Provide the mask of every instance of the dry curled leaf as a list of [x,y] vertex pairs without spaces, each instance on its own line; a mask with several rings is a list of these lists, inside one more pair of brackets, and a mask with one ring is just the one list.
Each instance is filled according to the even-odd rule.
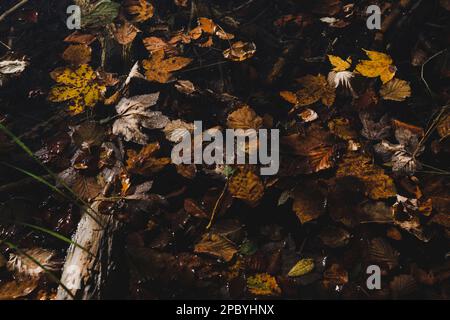
[[245,105],[228,115],[227,122],[227,127],[234,129],[241,129],[245,130],[250,129],[258,129],[262,127],[263,119],[259,116],[256,113],[253,109],[246,105]]
[[142,22],[147,20],[153,17],[154,13],[154,8],[152,4],[145,0],[126,0],[124,4],[123,5],[126,12],[128,14],[132,17],[132,21],[135,22]]
[[143,39],[143,43],[148,52],[152,54],[158,51],[163,50],[166,54],[170,54],[171,55],[177,53],[177,51],[176,47],[172,44],[168,42],[163,39],[153,36],[149,37],[147,37]]
[[338,177],[353,176],[361,179],[364,183],[369,197],[375,200],[380,199],[384,199],[395,196],[397,194],[394,182],[391,177],[385,174],[384,170],[372,163],[372,159],[364,155],[355,153],[349,153],[343,158],[342,162],[338,165],[338,169],[336,175]]
[[276,296],[281,294],[281,290],[275,278],[267,273],[261,273],[263,274],[258,274],[251,276],[247,278],[247,288],[249,292],[255,295],[268,296]]
[[383,85],[380,90],[380,95],[384,100],[403,101],[407,98],[411,96],[411,88],[408,82],[406,81],[394,78]]
[[233,197],[243,200],[247,202],[251,205],[256,205],[263,196],[264,194],[264,186],[259,176],[249,170],[240,170],[237,174],[232,177],[229,183],[228,188]]
[[250,42],[245,42],[239,41],[232,44],[231,47],[223,52],[224,57],[233,61],[240,62],[249,59],[249,58],[253,57],[256,52],[256,46],[254,43]]
[[84,64],[75,70],[68,68],[61,70],[55,77],[57,85],[52,87],[49,96],[49,100],[53,102],[60,102],[69,101],[69,111],[75,115],[81,113],[88,107],[94,107],[103,97],[106,87],[100,84],[96,72],[88,65]]
[[137,174],[145,176],[150,176],[162,170],[166,166],[171,163],[170,158],[157,158],[156,155],[160,148],[159,143],[153,143],[143,147],[139,153],[131,149],[127,151],[127,169],[130,173]]
[[235,246],[232,242],[222,235],[213,233],[209,234],[209,233],[203,236],[200,242],[195,245],[194,252],[199,253],[203,253],[211,255],[222,259],[227,262],[231,261],[237,252],[237,250]]
[[22,253],[16,253],[10,254],[10,258],[7,264],[7,269],[14,274],[16,278],[24,279],[25,278],[39,278],[44,275],[46,271],[34,261],[27,257],[29,256],[33,257],[35,260],[47,270],[53,272],[58,270],[60,265],[55,259],[56,252],[42,248],[36,247],[38,248],[24,249]]
[[146,77],[149,81],[155,81],[161,83],[167,83],[170,79],[173,72],[181,69],[185,67],[191,63],[192,59],[183,57],[175,57],[165,58],[164,50],[159,50],[154,52],[149,60],[143,60],[143,66],[146,71],[145,73]]
[[374,51],[364,50],[369,58],[371,60],[363,60],[356,66],[355,70],[365,77],[374,78],[380,77],[383,84],[384,84],[391,80],[395,76],[397,69],[393,64],[393,60],[389,55],[379,52]]
[[132,141],[139,144],[146,144],[148,137],[143,131],[142,133],[143,128],[152,129],[163,129],[170,120],[159,111],[150,111],[150,108],[157,103],[159,97],[159,93],[152,93],[154,94],[141,95],[128,98],[122,98],[116,107],[116,111],[118,115],[118,119],[114,122],[112,130],[114,135],[123,135],[126,141]]

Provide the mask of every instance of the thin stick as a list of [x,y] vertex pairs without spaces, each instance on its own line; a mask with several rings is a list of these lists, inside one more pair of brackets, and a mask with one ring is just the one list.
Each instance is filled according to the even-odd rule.
[[28,2],[28,0],[22,0],[14,6],[6,11],[1,15],[0,16],[0,22],[2,21],[9,15],[20,8]]
[[227,180],[221,193],[217,201],[216,202],[212,212],[210,220],[206,228],[208,230],[210,229],[214,221],[216,214],[218,210],[219,205],[220,205],[225,194],[226,190],[228,186],[228,180]]
[[446,51],[448,50],[446,49],[445,49],[438,52],[429,58],[422,64],[421,69],[421,78],[425,85],[428,91],[432,98],[433,96],[432,92],[427,82],[424,77],[424,69],[427,64],[435,58],[440,55]]

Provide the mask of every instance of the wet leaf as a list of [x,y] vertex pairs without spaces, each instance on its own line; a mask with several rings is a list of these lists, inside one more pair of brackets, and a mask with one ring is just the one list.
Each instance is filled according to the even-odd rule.
[[319,234],[319,236],[320,240],[327,246],[331,248],[337,248],[345,246],[349,243],[351,235],[344,229],[338,227],[330,226],[326,228]]
[[56,75],[55,81],[57,82],[57,85],[53,86],[49,94],[48,99],[53,102],[69,102],[69,111],[74,115],[81,113],[88,107],[90,108],[94,107],[97,103],[103,99],[103,94],[107,88],[99,83],[96,72],[89,66],[84,64],[75,70],[68,68],[64,69]]
[[118,119],[114,123],[112,129],[114,135],[123,135],[126,141],[131,141],[143,145],[147,143],[148,137],[142,130],[143,128],[152,129],[163,129],[170,120],[159,111],[150,111],[150,108],[156,104],[159,97],[159,93],[152,93],[154,94],[141,95],[128,98],[122,98],[116,107],[116,111],[118,115]]
[[324,213],[325,196],[324,196],[323,192],[319,187],[314,181],[303,181],[294,189],[293,196],[294,200],[292,208],[296,214],[302,224],[312,221],[316,219]]
[[380,94],[384,100],[403,101],[407,98],[411,96],[411,88],[408,82],[406,81],[395,78],[386,83],[381,87]]
[[288,274],[289,277],[297,277],[302,276],[309,273],[314,270],[314,259],[301,259],[292,267]]
[[72,136],[74,143],[80,148],[84,149],[88,149],[92,147],[96,147],[100,146],[103,142],[105,137],[105,133],[104,128],[94,121],[87,121],[75,127]]
[[17,281],[19,280],[13,280],[9,282],[4,282],[0,284],[0,300],[12,300],[25,297],[32,293],[38,286],[38,281],[35,279],[29,279],[25,280]]
[[161,83],[167,83],[171,78],[173,72],[181,69],[185,67],[191,63],[193,59],[182,57],[175,57],[165,58],[164,50],[160,50],[152,53],[150,60],[143,60],[143,66],[146,71],[145,73],[146,77],[149,81],[153,81]]
[[337,286],[341,286],[347,284],[349,280],[348,272],[340,265],[335,263],[331,265],[331,267],[326,270],[323,275],[323,283],[325,287],[329,289],[333,289]]
[[382,238],[376,238],[371,240],[368,250],[368,257],[371,262],[373,262],[387,265],[391,269],[395,268],[398,264],[399,253],[390,245],[388,241]]
[[247,278],[247,288],[249,292],[255,295],[266,296],[276,296],[281,294],[281,290],[275,278],[267,273],[261,273]]
[[389,81],[395,76],[397,68],[393,64],[393,60],[389,55],[379,52],[374,51],[364,50],[369,58],[371,60],[363,60],[356,66],[355,70],[365,77],[374,78],[380,77],[383,84],[385,84]]

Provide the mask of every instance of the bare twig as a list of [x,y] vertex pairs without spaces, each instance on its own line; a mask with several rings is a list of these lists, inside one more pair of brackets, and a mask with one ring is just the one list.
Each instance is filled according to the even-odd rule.
[[0,16],[0,22],[2,21],[9,15],[20,8],[27,3],[28,3],[28,0],[21,0],[21,1],[6,11],[2,14]]
[[440,51],[435,54],[429,58],[422,64],[421,69],[421,78],[425,85],[430,95],[433,96],[432,92],[427,82],[424,77],[424,69],[426,65],[438,56],[447,51],[447,47],[446,49]]

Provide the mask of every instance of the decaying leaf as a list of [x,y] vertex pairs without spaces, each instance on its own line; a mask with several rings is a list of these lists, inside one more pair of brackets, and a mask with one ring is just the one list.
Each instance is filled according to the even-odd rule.
[[0,285],[0,300],[12,300],[25,297],[32,293],[38,286],[38,281],[35,279],[28,279],[24,280],[14,280],[7,282],[2,282]]
[[75,115],[81,113],[88,107],[92,108],[101,100],[106,89],[104,85],[99,84],[98,78],[96,72],[88,65],[82,65],[75,70],[68,68],[66,68],[57,74],[55,78],[57,85],[52,88],[49,95],[49,100],[53,102],[60,102],[69,101],[69,111]]
[[328,226],[330,227],[325,228],[319,235],[320,240],[327,246],[331,248],[335,248],[342,247],[346,245],[347,245],[350,240],[350,234],[345,229],[338,227]]
[[417,289],[417,285],[415,280],[413,276],[407,274],[403,274],[395,277],[389,284],[392,294],[394,299],[403,298],[408,296],[415,292]]
[[83,6],[81,8],[82,13],[81,26],[84,29],[93,29],[103,27],[113,22],[113,20],[117,17],[120,8],[120,4],[116,2],[109,0],[101,0],[93,5]]
[[88,64],[91,60],[91,55],[92,51],[91,47],[88,46],[83,44],[77,44],[75,45],[71,45],[64,51],[63,56],[62,56],[64,60],[70,63],[75,66],[79,66],[84,64]]
[[192,134],[194,130],[194,124],[192,123],[187,123],[180,119],[176,120],[175,120],[168,122],[163,131],[164,131],[165,135],[167,139],[168,140],[172,142],[177,143],[181,142],[185,136],[189,133]]
[[131,149],[127,153],[128,157],[127,164],[127,170],[131,173],[138,174],[146,176],[150,176],[160,171],[167,165],[171,163],[170,158],[156,158],[155,154],[160,150],[159,143],[153,143],[143,147],[139,153]]
[[88,33],[82,33],[78,31],[75,31],[75,32],[71,34],[64,39],[64,42],[74,43],[86,45],[90,45],[92,43],[96,40],[96,36]]
[[437,131],[439,135],[442,139],[447,138],[449,135],[450,137],[450,112],[447,112],[446,114],[442,116],[437,126]]
[[294,107],[298,107],[310,105],[320,100],[325,106],[331,107],[334,103],[336,95],[334,87],[330,86],[326,78],[323,75],[319,74],[317,76],[309,75],[298,79],[298,83],[303,87],[294,94],[290,92],[283,91],[280,94],[283,98],[294,105]]
[[140,30],[137,28],[132,24],[125,20],[121,21],[120,25],[114,25],[114,29],[113,31],[114,37],[117,42],[122,45],[126,45],[132,42],[135,38]]
[[218,234],[212,233],[213,234],[205,234],[202,238],[200,242],[195,245],[194,252],[199,253],[204,253],[223,259],[226,263],[232,260],[234,256],[237,252],[235,245],[229,240],[223,236]]
[[4,61],[0,61],[0,87],[4,85],[8,79],[9,76],[12,76],[17,75],[23,72],[28,65],[28,62],[24,60],[2,60]]
[[252,57],[253,57],[256,52],[256,46],[254,43],[250,42],[245,42],[239,41],[232,44],[231,48],[227,49],[223,52],[223,56],[227,59],[229,59],[233,61],[240,62],[248,59]]
[[246,105],[244,105],[237,110],[228,115],[227,122],[227,127],[234,129],[241,129],[245,130],[250,129],[258,129],[262,127],[263,119],[259,116],[256,113],[253,109]]
[[385,174],[384,170],[372,163],[372,159],[362,154],[354,153],[349,153],[343,158],[342,162],[338,165],[338,169],[336,175],[337,177],[352,176],[356,177],[362,180],[366,187],[369,197],[375,200],[379,199],[383,199],[395,196],[397,194],[394,182],[391,177]]
[[87,121],[73,128],[72,138],[75,144],[80,148],[84,149],[88,149],[92,147],[96,147],[100,146],[103,142],[105,135],[104,128],[94,121]]
[[97,196],[102,193],[102,187],[99,185],[94,177],[91,177],[80,174],[76,169],[70,167],[59,174],[59,178],[69,187],[72,189],[77,196],[85,201],[89,201],[93,199]]
[[132,21],[135,22],[142,22],[147,20],[153,17],[154,13],[154,8],[152,4],[145,0],[126,0],[123,5],[125,9],[126,12],[132,17]]
[[298,277],[309,273],[314,270],[314,259],[301,259],[292,267],[288,274],[289,277]]
[[384,100],[403,101],[407,98],[411,96],[411,88],[408,82],[406,81],[395,78],[386,83],[381,87],[380,94]]
[[26,256],[32,257],[45,267],[45,269],[51,272],[58,270],[61,264],[56,261],[55,258],[56,253],[50,250],[45,249],[37,247],[38,248],[25,249],[23,250],[24,254],[18,253],[14,253],[10,254],[10,258],[7,264],[7,268],[10,272],[14,273],[15,277],[20,279],[29,278],[39,278],[44,275],[46,271],[33,261]]
[[292,208],[296,214],[302,224],[312,221],[316,219],[324,213],[324,209],[325,197],[323,192],[315,182],[310,180],[311,181],[303,181],[298,185],[294,188],[293,196],[294,200]]
[[146,49],[152,54],[161,50],[163,50],[166,54],[170,54],[171,55],[176,53],[177,51],[176,47],[172,44],[160,38],[153,36],[149,37],[147,37],[143,39],[143,43]]
[[165,58],[164,50],[160,50],[152,53],[150,60],[143,60],[143,66],[146,71],[145,73],[146,77],[149,81],[154,81],[162,83],[165,83],[169,81],[171,77],[173,72],[181,69],[185,67],[191,63],[192,59],[183,57],[175,57]]
[[144,145],[149,140],[146,134],[142,132],[142,128],[153,129],[161,129],[165,127],[170,120],[159,111],[149,111],[150,108],[157,103],[159,97],[159,93],[152,93],[154,94],[141,95],[128,98],[123,98],[116,107],[116,111],[119,116],[112,126],[113,134],[125,136],[124,137],[126,141],[132,141]]
[[235,174],[231,179],[229,183],[228,188],[231,194],[236,198],[241,199],[247,202],[251,205],[256,205],[263,196],[264,194],[264,186],[259,176],[249,170],[240,170],[239,173]]
[[335,263],[331,265],[331,267],[326,270],[323,275],[323,284],[326,288],[330,289],[334,289],[337,286],[341,286],[347,284],[349,280],[348,272],[340,265]]
[[261,273],[263,274],[258,274],[251,276],[247,278],[247,288],[249,292],[255,295],[268,296],[276,296],[281,294],[281,290],[275,278],[267,273]]
[[395,268],[398,264],[398,260],[399,254],[396,250],[392,248],[388,241],[382,238],[375,238],[370,241],[368,252],[368,257],[370,261],[381,264],[385,264],[390,269]]
[[380,77],[383,84],[384,84],[391,80],[395,76],[397,69],[393,64],[393,60],[389,55],[379,52],[374,51],[364,50],[369,58],[371,60],[363,60],[356,66],[355,70],[365,77],[374,78]]

